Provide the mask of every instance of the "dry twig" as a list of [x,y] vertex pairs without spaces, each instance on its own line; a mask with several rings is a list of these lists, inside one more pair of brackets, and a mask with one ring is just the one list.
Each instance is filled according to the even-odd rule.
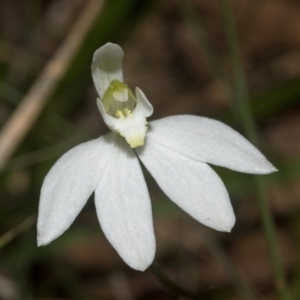
[[62,46],[58,49],[53,58],[46,66],[27,94],[24,97],[21,103],[4,126],[0,134],[0,170],[2,169],[18,146],[24,138],[37,119],[45,105],[68,68],[74,56],[78,50],[86,34],[95,20],[104,4],[104,0],[90,0],[78,20],[73,27],[69,35],[66,39]]
[[33,225],[34,225],[36,221],[36,217],[35,215],[31,215],[22,222],[15,227],[10,230],[1,236],[0,237],[0,249],[2,248],[10,242],[19,235],[24,232],[28,229]]

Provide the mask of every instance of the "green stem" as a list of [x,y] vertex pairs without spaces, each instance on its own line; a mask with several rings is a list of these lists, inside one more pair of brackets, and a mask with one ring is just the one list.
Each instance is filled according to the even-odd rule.
[[157,263],[154,263],[148,268],[161,283],[162,285],[176,295],[184,296],[185,297],[189,299],[200,299],[200,296],[197,295],[191,292],[180,286],[167,277],[162,271],[160,267],[159,267]]
[[1,236],[0,237],[0,249],[7,245],[10,242],[19,235],[27,230],[33,225],[34,225],[36,221],[36,217],[33,215],[31,215],[22,222],[15,227],[10,230]]
[[[258,140],[255,125],[249,101],[249,97],[245,74],[242,66],[242,62],[239,50],[238,41],[233,19],[233,14],[230,0],[221,0],[222,9],[227,37],[228,45],[232,62],[233,73],[235,85],[236,109],[238,113],[246,134],[248,138],[252,143],[257,145]],[[276,238],[275,227],[267,199],[264,182],[262,177],[255,177],[254,181],[257,193],[257,199],[267,243],[269,253],[274,275],[276,289],[281,300],[289,300],[290,298],[286,284],[283,267],[281,263]]]
[[261,299],[261,297],[257,295],[257,296],[254,295],[248,283],[241,272],[237,271],[229,256],[219,242],[214,236],[207,233],[203,230],[197,228],[197,234],[200,236],[201,242],[203,245],[215,258],[223,266],[227,273],[231,278],[232,283],[236,291],[243,300],[248,300]]

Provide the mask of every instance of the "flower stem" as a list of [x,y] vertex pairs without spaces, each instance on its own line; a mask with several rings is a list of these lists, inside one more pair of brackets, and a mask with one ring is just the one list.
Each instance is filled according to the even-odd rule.
[[167,277],[162,271],[158,264],[154,262],[149,268],[149,269],[154,275],[161,283],[162,285],[173,293],[177,295],[183,296],[189,299],[200,299],[200,296],[197,295],[191,292],[180,286]]
[[31,215],[22,222],[15,227],[10,230],[1,236],[0,237],[0,249],[7,245],[10,242],[19,235],[27,230],[33,225],[34,225],[36,221],[36,217],[33,215]]
[[[229,50],[232,63],[233,73],[235,86],[236,108],[236,112],[238,113],[248,139],[254,144],[258,144],[258,138],[252,113],[249,101],[249,97],[245,74],[242,66],[242,62],[239,50],[238,41],[233,19],[233,13],[230,0],[221,0],[222,9]],[[256,189],[258,205],[260,212],[269,253],[274,275],[276,289],[281,300],[289,300],[290,298],[286,284],[283,267],[280,260],[279,250],[277,245],[275,229],[274,223],[266,196],[265,185],[262,177],[254,177],[254,181]]]

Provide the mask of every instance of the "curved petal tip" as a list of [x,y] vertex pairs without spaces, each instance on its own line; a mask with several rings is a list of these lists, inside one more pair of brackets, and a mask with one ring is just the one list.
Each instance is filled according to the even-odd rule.
[[142,271],[142,272],[146,270],[153,262],[155,254],[155,250],[153,253],[153,256],[152,254],[148,257],[142,261],[131,263],[126,262],[130,267],[138,271]]
[[253,172],[248,172],[254,174],[265,175],[273,173],[278,171],[278,169],[271,164],[263,155],[262,158],[256,165],[253,165]]
[[236,219],[234,214],[229,221],[228,219],[228,222],[226,226],[225,226],[223,231],[226,232],[230,233],[231,232],[233,227],[234,227]]
[[50,234],[43,234],[39,232],[39,229],[38,231],[37,241],[37,245],[38,247],[43,246],[45,246],[52,242],[54,240],[60,235],[58,234],[57,234],[54,236]]
[[269,162],[269,166],[266,168],[265,173],[262,174],[268,174],[276,172],[278,172],[278,169],[270,163]]
[[38,247],[47,245],[49,243],[45,242],[44,242],[38,239],[37,241],[37,245]]

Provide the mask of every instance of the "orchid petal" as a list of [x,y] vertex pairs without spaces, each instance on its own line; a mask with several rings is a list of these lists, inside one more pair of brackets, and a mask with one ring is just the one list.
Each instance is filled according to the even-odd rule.
[[120,46],[112,43],[108,43],[101,47],[94,53],[92,65],[92,75],[95,86],[98,93],[101,98],[105,92],[112,80],[118,80],[122,82],[123,78],[122,65],[124,53]]
[[38,232],[38,245],[46,245],[59,236],[67,230],[86,203],[88,199],[95,189],[104,170],[113,145],[116,134],[111,133],[100,138],[81,144],[70,150],[65,154],[56,162],[47,175],[43,183],[40,200],[38,222],[37,226]]
[[134,110],[134,114],[140,115],[146,118],[147,117],[151,116],[153,113],[153,107],[147,98],[144,93],[141,89],[137,87],[135,90],[136,95],[137,99],[137,104],[135,109]]
[[106,169],[95,191],[95,200],[97,213],[100,224],[106,237],[126,263],[131,267],[138,270],[144,270],[152,263],[155,253],[155,239],[153,229],[151,206],[148,190],[137,158],[135,154],[129,147],[122,137],[118,137],[116,146],[112,155],[113,159],[110,160]]
[[226,188],[219,177],[207,164],[195,161],[178,153],[156,143],[149,139],[145,147],[136,149],[137,154],[145,166],[155,179],[157,183],[167,196],[181,208],[198,221],[205,225],[220,231],[230,231],[235,224],[235,218]]
[[237,171],[256,174],[268,174],[277,170],[261,153],[261,152],[237,132],[223,123],[209,118],[187,115],[169,117],[154,121],[150,123],[149,130],[147,134],[147,139],[154,141],[159,144],[175,151],[197,161],[210,163],[231,169]]

